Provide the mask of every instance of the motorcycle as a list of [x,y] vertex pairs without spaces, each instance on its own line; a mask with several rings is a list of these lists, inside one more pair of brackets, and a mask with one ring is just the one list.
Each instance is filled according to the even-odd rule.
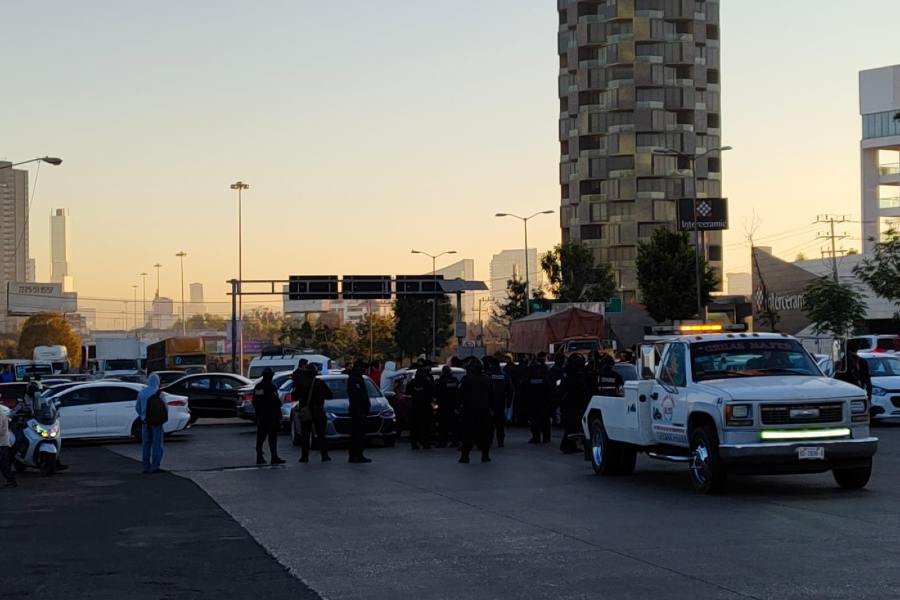
[[45,477],[53,474],[58,468],[61,446],[59,417],[56,406],[52,403],[45,403],[37,410],[30,410],[22,402],[11,415],[10,441],[14,454],[13,458],[16,471],[21,473],[30,467],[38,469]]

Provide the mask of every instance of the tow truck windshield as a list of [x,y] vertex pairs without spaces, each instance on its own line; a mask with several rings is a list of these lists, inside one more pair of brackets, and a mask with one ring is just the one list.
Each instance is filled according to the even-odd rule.
[[739,338],[698,343],[690,345],[694,381],[701,381],[734,377],[746,377],[780,375],[821,376],[821,373],[807,353],[796,340],[758,339],[749,339]]

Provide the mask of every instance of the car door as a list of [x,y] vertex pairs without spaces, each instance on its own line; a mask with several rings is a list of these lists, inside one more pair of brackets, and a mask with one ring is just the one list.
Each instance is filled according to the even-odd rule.
[[651,395],[651,419],[654,438],[658,443],[686,446],[688,442],[686,431],[687,393],[687,367],[686,362],[688,354],[686,343],[674,342],[669,344],[663,357]]
[[235,378],[223,375],[214,377],[214,381],[217,403],[223,413],[229,413],[236,410],[238,403],[238,390],[247,385],[246,383]]
[[135,407],[138,394],[138,390],[125,386],[114,386],[110,385],[102,388],[101,400],[97,407],[97,435],[104,437],[126,437],[130,435],[132,425],[137,417]]
[[183,382],[183,394],[188,396],[190,409],[198,414],[209,414],[215,411],[216,406],[215,395],[212,379],[210,376],[199,376]]
[[59,396],[59,407],[58,411],[62,437],[71,439],[97,436],[97,407],[100,396],[95,386],[89,388],[77,388],[64,393]]

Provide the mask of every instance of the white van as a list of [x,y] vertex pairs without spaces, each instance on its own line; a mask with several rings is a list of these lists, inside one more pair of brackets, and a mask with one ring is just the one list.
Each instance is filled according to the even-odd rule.
[[266,356],[262,356],[252,359],[247,372],[246,376],[251,379],[256,379],[262,377],[263,371],[267,368],[271,368],[273,372],[288,371],[292,371],[296,369],[301,359],[305,359],[309,363],[314,364],[322,374],[328,374],[331,367],[331,359],[325,356],[316,354],[293,354]]

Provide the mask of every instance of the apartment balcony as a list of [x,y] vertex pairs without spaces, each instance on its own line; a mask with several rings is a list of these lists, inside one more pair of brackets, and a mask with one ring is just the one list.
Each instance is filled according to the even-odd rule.
[[900,209],[900,196],[896,196],[892,197],[883,197],[879,198],[879,209],[884,210],[896,209]]
[[887,164],[879,166],[879,175],[883,177],[886,176],[891,176],[900,175],[900,163],[894,163],[892,164]]

